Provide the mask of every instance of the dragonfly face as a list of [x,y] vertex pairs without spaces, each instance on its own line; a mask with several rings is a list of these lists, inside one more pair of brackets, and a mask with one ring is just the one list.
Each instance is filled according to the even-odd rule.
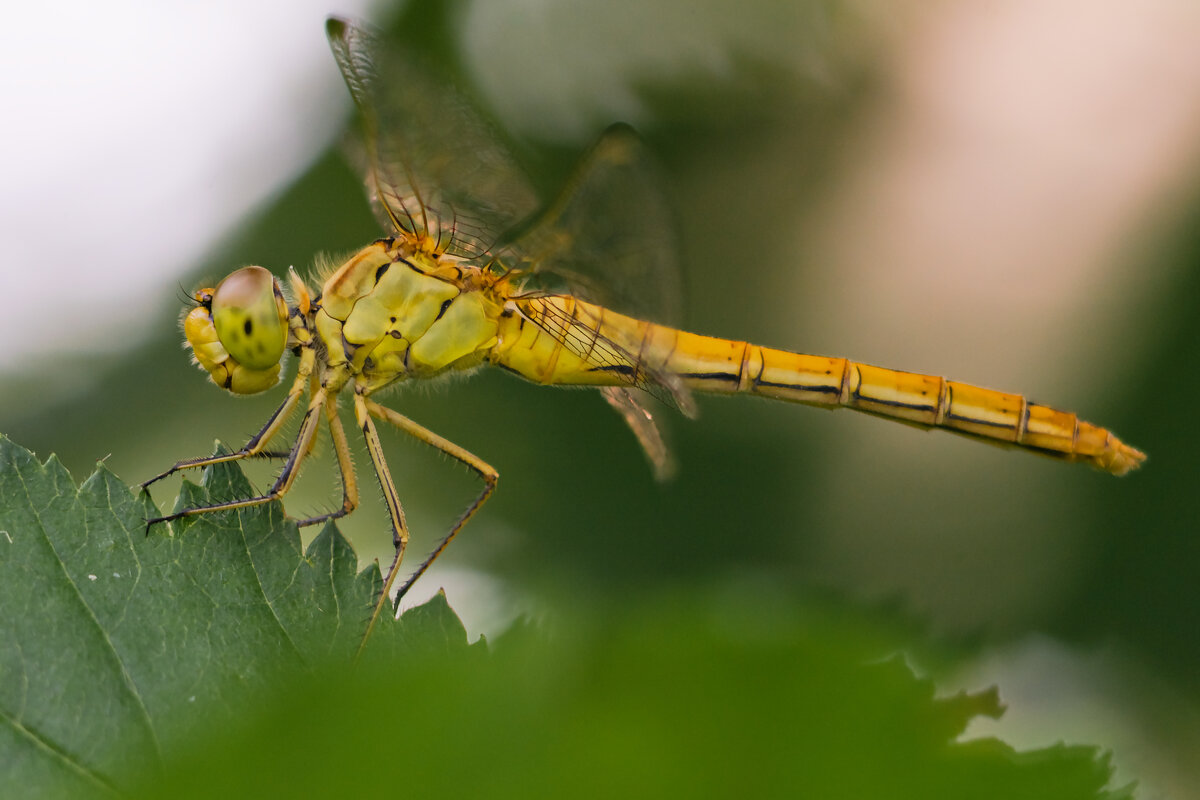
[[194,363],[208,372],[215,384],[235,394],[254,394],[273,387],[278,381],[288,334],[288,310],[278,281],[266,268],[251,266],[234,271],[214,288],[199,289],[193,296],[197,304],[186,316],[183,325],[187,344],[192,350]]

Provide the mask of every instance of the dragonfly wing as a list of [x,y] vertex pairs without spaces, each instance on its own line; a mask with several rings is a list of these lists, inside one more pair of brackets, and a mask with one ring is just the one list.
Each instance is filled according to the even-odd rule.
[[569,293],[639,318],[674,325],[680,322],[682,287],[677,256],[676,231],[672,207],[665,196],[660,172],[638,135],[627,125],[611,126],[580,162],[558,199],[513,242],[512,248],[531,268],[528,286]]
[[621,387],[604,387],[601,391],[605,399],[613,409],[617,411],[630,427],[650,462],[656,479],[660,481],[669,480],[675,474],[676,464],[660,428],[651,413],[638,398],[639,390]]
[[[646,319],[674,323],[678,317],[680,290],[670,207],[661,192],[656,170],[635,133],[625,126],[612,127],[591,150],[559,199],[531,224],[516,228],[539,207],[527,177],[494,130],[463,95],[412,56],[383,46],[373,34],[348,22],[331,17],[326,28],[333,53],[358,110],[362,129],[362,156],[369,195],[383,226],[415,238],[433,251],[477,260],[495,250],[525,277],[521,288],[535,292],[550,286]],[[613,342],[599,349],[610,353],[614,362],[631,366],[630,388],[605,389],[605,397],[630,425],[660,477],[669,474],[670,454],[652,418],[636,398],[634,387],[640,387],[694,415],[692,398],[677,376],[652,372]],[[538,322],[570,347],[582,338],[595,343],[599,333],[577,321]]]
[[[681,315],[682,282],[680,278],[673,212],[665,195],[659,170],[638,135],[625,124],[610,127],[582,160],[557,200],[509,246],[515,262],[525,264],[529,274],[521,286],[528,291],[565,292],[638,318],[676,325]],[[546,317],[534,321],[574,352],[604,368],[628,367],[629,388],[604,389],[604,397],[630,426],[660,478],[667,478],[674,467],[670,452],[651,414],[637,400],[644,391],[694,417],[697,409],[688,390],[678,376],[640,365],[635,355],[606,338],[584,320]]]
[[570,310],[554,298],[541,298],[533,296],[525,298],[529,301],[519,306],[525,319],[538,327],[592,369],[603,371],[621,380],[629,387],[649,393],[667,405],[675,405],[689,417],[696,417],[697,409],[690,391],[681,378],[672,372],[652,368],[633,353],[628,344],[615,341],[603,332],[602,309],[594,305],[577,304]]
[[431,244],[434,252],[473,258],[484,255],[504,231],[531,215],[538,207],[536,193],[497,133],[462,93],[435,75],[435,71],[412,56],[384,46],[375,35],[345,20],[329,18],[326,31],[333,53],[359,112],[368,192],[386,226]]

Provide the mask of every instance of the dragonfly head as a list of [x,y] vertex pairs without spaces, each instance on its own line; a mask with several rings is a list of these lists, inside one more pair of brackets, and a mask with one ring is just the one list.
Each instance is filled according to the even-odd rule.
[[213,288],[199,289],[193,295],[196,305],[186,314],[183,323],[187,346],[192,350],[194,363],[209,373],[215,384],[236,394],[254,394],[270,388],[278,382],[288,335],[288,311],[279,282],[268,270],[257,266],[248,266],[233,272]]

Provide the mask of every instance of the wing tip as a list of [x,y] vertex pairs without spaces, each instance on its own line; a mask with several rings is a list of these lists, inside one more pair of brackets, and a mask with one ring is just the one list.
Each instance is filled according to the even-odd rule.
[[326,32],[329,38],[343,38],[346,30],[351,25],[347,19],[332,15],[326,18]]

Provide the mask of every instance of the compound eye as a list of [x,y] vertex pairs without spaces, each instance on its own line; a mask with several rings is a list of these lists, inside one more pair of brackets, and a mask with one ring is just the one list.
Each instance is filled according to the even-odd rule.
[[252,370],[265,370],[277,364],[281,360],[287,341],[287,310],[277,281],[268,270],[257,266],[249,266],[231,273],[214,290],[211,307],[213,323],[221,343],[232,358],[240,364]]

